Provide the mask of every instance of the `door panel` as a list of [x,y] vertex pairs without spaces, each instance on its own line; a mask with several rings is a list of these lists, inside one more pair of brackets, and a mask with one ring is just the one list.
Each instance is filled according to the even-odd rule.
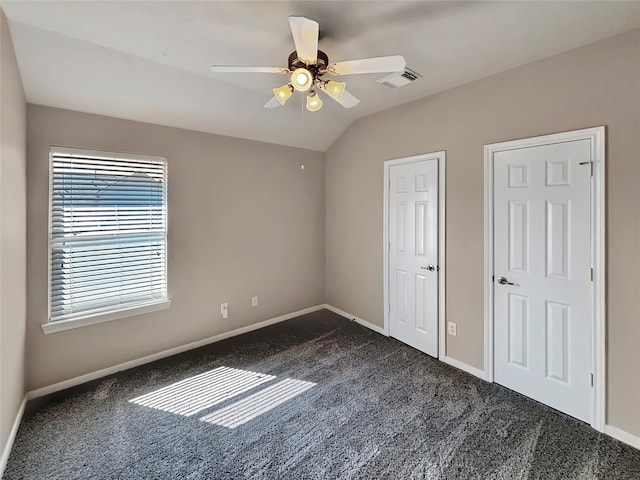
[[[590,352],[590,266],[590,167],[579,163],[592,161],[589,139],[503,151],[494,153],[494,352],[494,381],[585,421],[589,421],[591,415]],[[505,277],[506,283],[499,283],[500,277]]]
[[547,337],[546,364],[546,376],[564,383],[568,383],[568,372],[569,344],[568,339],[569,323],[569,314],[570,306],[561,304],[554,302],[546,302],[546,317],[545,315]]
[[406,282],[407,272],[401,270],[397,270],[397,294],[396,298],[397,302],[397,320],[402,323],[406,324],[407,298],[406,286]]
[[[390,166],[389,205],[389,290],[390,310],[389,315],[390,335],[430,355],[438,357],[438,269],[438,159]],[[431,265],[435,266],[433,271],[427,268]]]
[[508,294],[508,303],[509,307],[508,318],[508,339],[509,343],[508,352],[508,360],[510,364],[519,366],[528,370],[529,361],[528,360],[529,330],[528,326],[529,310],[528,298],[521,295],[513,294]]
[[569,267],[568,263],[569,245],[569,234],[570,230],[569,219],[570,217],[569,212],[570,200],[564,200],[562,201],[547,201],[546,206],[546,220],[547,242],[546,256],[547,276],[553,278],[565,280],[569,280]]
[[529,237],[528,212],[529,206],[528,201],[509,201],[509,223],[508,227],[509,235],[509,272],[527,273],[529,264],[528,245]]

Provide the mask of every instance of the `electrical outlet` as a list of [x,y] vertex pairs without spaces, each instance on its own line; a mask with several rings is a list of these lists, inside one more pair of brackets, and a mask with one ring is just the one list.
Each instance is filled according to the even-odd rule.
[[251,305],[254,307],[258,306],[258,298],[257,296],[253,296],[251,299]]
[[221,303],[220,313],[222,318],[225,319],[229,318],[228,317],[229,311],[229,305],[226,301],[225,303]]
[[457,334],[457,327],[456,323],[450,322],[447,323],[448,330],[447,330],[449,335],[454,336],[458,335]]

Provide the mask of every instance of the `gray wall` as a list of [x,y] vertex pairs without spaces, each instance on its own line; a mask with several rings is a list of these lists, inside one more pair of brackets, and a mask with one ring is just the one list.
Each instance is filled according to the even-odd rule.
[[[28,105],[28,264],[27,377],[30,390],[235,329],[324,302],[324,153],[316,152],[45,107]],[[168,291],[173,300],[172,309],[47,335],[43,334],[40,325],[47,321],[47,271],[48,159],[50,144],[101,150],[162,155],[168,157]],[[230,318],[223,320],[219,316],[220,302],[230,303]],[[259,307],[251,307],[251,298],[259,296]]]
[[447,355],[477,368],[483,368],[483,144],[601,125],[607,125],[607,152],[608,330],[608,423],[635,435],[640,435],[640,218],[638,214],[640,194],[640,31],[634,31],[435,95],[355,122],[328,151],[326,157],[326,296],[328,303],[379,326],[383,326],[383,255],[382,246],[383,160],[442,150],[447,150],[446,206],[447,320],[457,322],[457,337],[447,336]]
[[0,384],[0,453],[4,450],[10,432],[25,393],[25,375],[24,371],[25,353],[26,285],[26,101],[5,14],[0,10],[0,222],[0,376],[2,380]]

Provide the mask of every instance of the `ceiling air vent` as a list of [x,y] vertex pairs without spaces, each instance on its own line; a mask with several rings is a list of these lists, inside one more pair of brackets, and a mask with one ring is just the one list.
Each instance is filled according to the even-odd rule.
[[413,82],[422,76],[416,72],[406,67],[402,73],[395,72],[388,75],[377,80],[377,82],[387,86],[391,88],[398,88],[406,85]]

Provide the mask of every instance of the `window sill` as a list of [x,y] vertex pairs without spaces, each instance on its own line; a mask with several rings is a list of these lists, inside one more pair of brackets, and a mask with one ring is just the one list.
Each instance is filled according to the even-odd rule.
[[172,300],[168,299],[164,299],[150,303],[117,309],[99,313],[78,317],[71,319],[52,322],[41,325],[44,334],[49,334],[67,330],[129,317],[166,309],[170,308]]

